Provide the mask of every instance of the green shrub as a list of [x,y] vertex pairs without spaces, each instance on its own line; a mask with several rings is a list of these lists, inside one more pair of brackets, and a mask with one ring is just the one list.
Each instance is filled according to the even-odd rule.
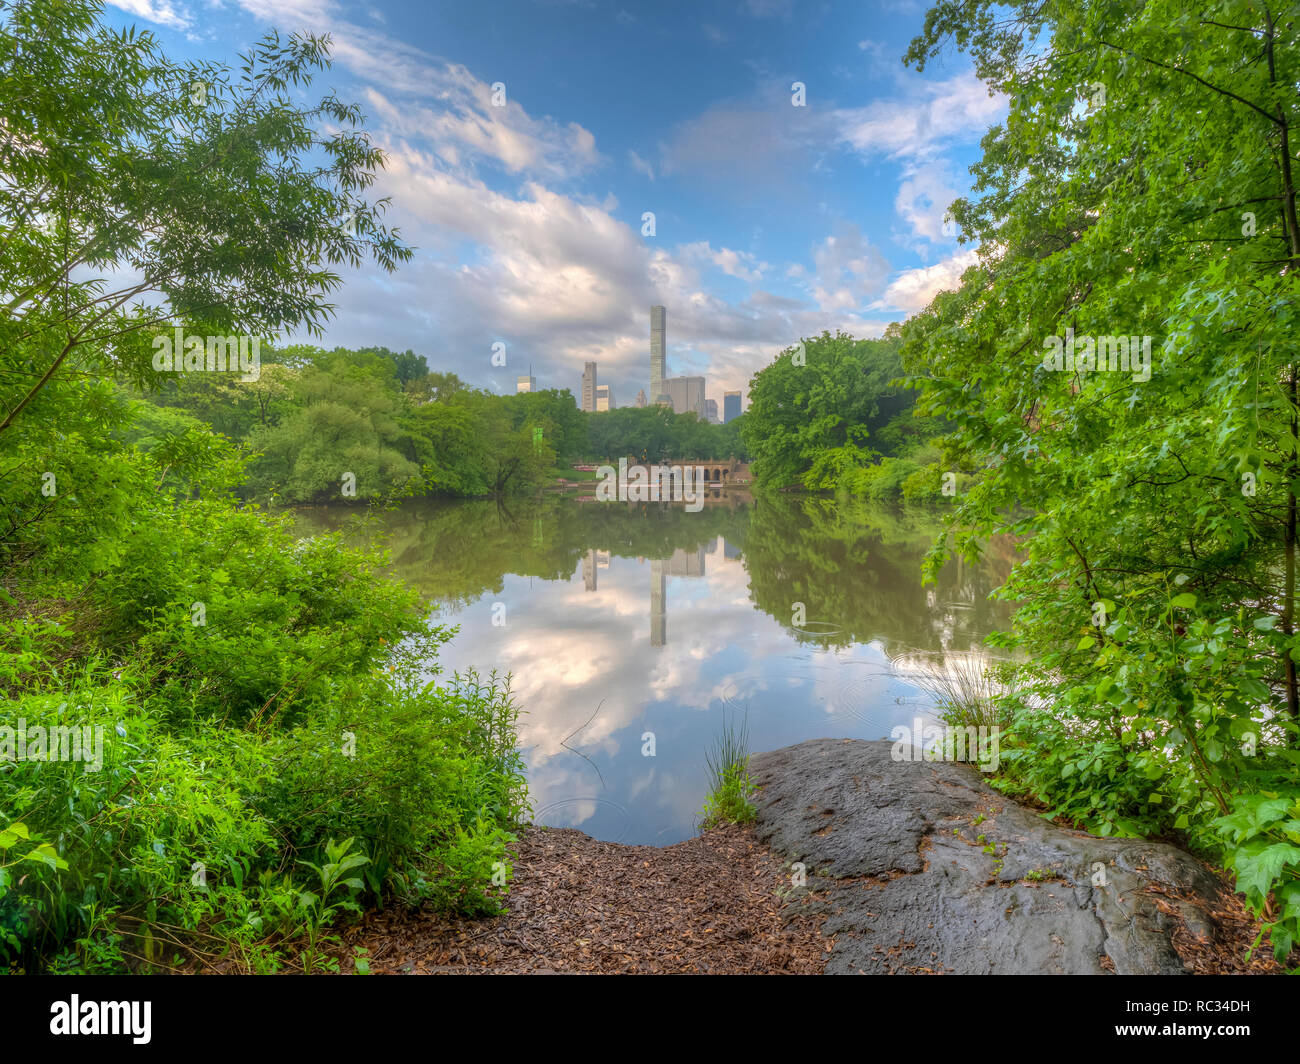
[[[73,595],[53,512],[28,553],[24,597],[9,596],[0,624],[0,688],[8,700],[2,727],[75,725],[98,738],[103,760],[91,772],[81,760],[0,759],[0,824],[20,823],[55,862],[26,861],[21,879],[0,872],[0,967],[86,972],[174,966],[177,957],[225,953],[250,970],[276,970],[297,942],[303,969],[329,963],[317,948],[322,931],[365,901],[386,894],[472,915],[496,910],[508,880],[511,831],[524,817],[526,792],[515,744],[516,712],[506,680],[468,675],[435,684],[437,649],[452,633],[427,623],[416,594],[379,573],[382,555],[345,548],[337,536],[298,539],[290,519],[242,506],[220,489],[189,499],[193,485],[181,460],[182,488],[160,491],[160,466],[178,455],[116,450],[125,520],[99,556],[88,589]],[[212,437],[210,454],[229,456],[228,445]]]

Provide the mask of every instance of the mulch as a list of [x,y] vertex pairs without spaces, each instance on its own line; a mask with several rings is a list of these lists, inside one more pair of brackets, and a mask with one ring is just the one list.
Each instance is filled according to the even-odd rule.
[[373,974],[436,974],[579,973],[820,974],[834,942],[818,932],[823,917],[783,907],[782,896],[790,890],[789,874],[746,827],[727,825],[669,847],[629,846],[598,841],[574,829],[527,828],[520,835],[505,915],[478,920],[450,919],[424,911],[412,913],[399,907],[372,913],[344,934],[343,971],[351,971],[354,947],[365,947]]
[[[1300,966],[1300,948],[1293,950],[1285,965],[1276,962],[1267,934],[1261,937],[1261,923],[1246,909],[1241,896],[1233,892],[1227,875],[1220,875],[1221,884],[1218,896],[1210,903],[1187,892],[1172,892],[1153,885],[1146,889],[1157,908],[1174,920],[1171,941],[1175,951],[1193,975],[1278,975]],[[1178,906],[1165,899],[1172,899],[1197,908],[1209,934],[1199,934],[1183,920]]]

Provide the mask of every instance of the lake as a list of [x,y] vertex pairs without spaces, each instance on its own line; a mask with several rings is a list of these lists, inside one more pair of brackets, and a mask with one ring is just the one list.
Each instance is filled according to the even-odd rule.
[[[373,516],[352,534],[386,542],[397,575],[420,590],[439,622],[459,626],[438,660],[445,673],[471,668],[511,674],[536,823],[580,829],[599,839],[636,844],[668,845],[693,835],[709,784],[704,756],[726,720],[746,724],[751,752],[767,750],[818,737],[887,738],[894,725],[933,720],[932,701],[916,682],[918,658],[938,663],[967,653],[991,631],[1008,625],[1008,607],[986,597],[1005,577],[1014,557],[1009,544],[991,544],[980,564],[948,563],[935,584],[922,586],[921,562],[940,524],[938,511],[785,496],[769,499],[722,493],[694,513],[669,503],[600,503],[553,495],[527,502],[413,502]],[[304,534],[356,523],[354,511],[311,508],[297,511]]]

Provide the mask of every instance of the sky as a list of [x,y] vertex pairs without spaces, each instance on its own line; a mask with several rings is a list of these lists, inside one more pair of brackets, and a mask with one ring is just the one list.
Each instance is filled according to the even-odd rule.
[[[610,385],[620,406],[649,385],[649,306],[667,307],[668,375],[704,375],[709,399],[740,389],[781,350],[827,329],[870,338],[925,307],[936,292],[953,287],[975,256],[943,222],[947,204],[968,191],[983,132],[1006,117],[1006,100],[990,96],[964,55],[949,50],[919,74],[899,59],[924,21],[921,0],[482,0],[433,3],[389,0],[109,0],[104,21],[152,30],[172,57],[230,62],[271,29],[331,35],[334,66],[312,85],[359,104],[387,163],[370,194],[392,199],[385,219],[416,252],[391,275],[375,266],[345,272],[323,341],[301,334],[280,340],[416,351],[432,368],[505,393],[531,368],[539,387],[579,391],[584,362],[597,361],[599,383]],[[506,366],[492,365],[497,343],[505,343]]]

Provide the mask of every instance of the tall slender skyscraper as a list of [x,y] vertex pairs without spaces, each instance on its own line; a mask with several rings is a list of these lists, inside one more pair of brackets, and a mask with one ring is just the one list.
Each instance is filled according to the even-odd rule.
[[581,395],[581,410],[593,413],[596,409],[597,362],[586,362],[582,376]]
[[652,404],[658,401],[663,392],[663,383],[666,373],[666,308],[660,305],[650,307],[650,323],[651,327],[650,342],[650,386],[649,400]]

